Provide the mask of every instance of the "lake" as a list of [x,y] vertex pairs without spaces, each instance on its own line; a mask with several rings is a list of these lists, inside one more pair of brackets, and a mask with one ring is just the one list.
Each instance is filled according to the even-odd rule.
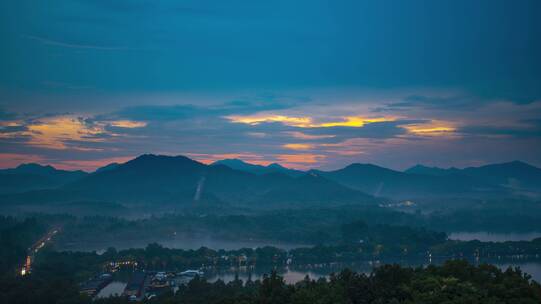
[[[312,279],[318,279],[323,277],[327,277],[331,274],[340,272],[343,268],[348,268],[354,271],[368,274],[376,267],[386,263],[397,263],[403,266],[417,267],[420,266],[427,266],[427,264],[419,261],[390,261],[384,262],[382,261],[378,263],[366,262],[346,264],[336,264],[332,266],[312,267],[295,267],[297,266],[275,269],[280,276],[283,276],[286,283],[293,284],[302,280],[308,275]],[[245,281],[249,278],[252,280],[262,279],[264,275],[268,275],[271,269],[254,269],[250,270],[244,269],[234,271],[229,270],[210,272],[205,272],[205,278],[209,281],[213,282],[219,279],[225,282],[233,281],[237,275],[241,280]],[[494,262],[486,261],[504,270],[510,267],[519,267],[522,271],[531,275],[534,280],[541,283],[541,261],[508,261],[503,263],[499,262]],[[434,263],[440,265],[443,261]]]
[[541,232],[514,233],[498,233],[486,232],[482,231],[480,232],[453,232],[449,234],[449,239],[456,240],[466,241],[477,240],[485,242],[493,242],[516,241],[530,241],[536,238],[541,237]]
[[[381,265],[385,262],[363,262],[359,263],[341,264],[326,265],[317,267],[299,266],[295,266],[280,268],[276,269],[277,273],[284,278],[285,282],[289,284],[293,284],[303,280],[307,276],[311,279],[327,278],[333,273],[339,273],[343,268],[348,268],[354,271],[369,274],[373,268]],[[213,282],[221,280],[227,283],[233,281],[237,277],[245,282],[249,280],[262,280],[264,276],[269,274],[272,269],[266,268],[257,268],[253,269],[241,268],[239,269],[220,269],[206,270],[204,276],[209,282]],[[531,275],[533,280],[541,283],[541,261],[513,261],[501,263],[499,262],[493,264],[503,270],[509,267],[520,267],[522,271]],[[113,281],[99,292],[96,297],[101,298],[118,295],[122,294],[127,282],[119,281]],[[428,265],[417,259],[416,261],[387,261],[387,263],[398,263],[404,266],[408,266],[415,267]],[[438,265],[444,261],[436,262]]]

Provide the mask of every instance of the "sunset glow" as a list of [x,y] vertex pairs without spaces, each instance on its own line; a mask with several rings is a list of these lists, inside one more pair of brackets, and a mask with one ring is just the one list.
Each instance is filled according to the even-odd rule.
[[298,117],[279,115],[256,115],[254,116],[229,116],[228,119],[235,123],[240,123],[252,125],[257,125],[261,123],[279,122],[285,125],[303,128],[319,128],[342,127],[361,127],[371,123],[386,122],[395,121],[397,118],[389,117],[385,117],[367,118],[359,116],[348,116],[336,121],[320,122],[316,122],[312,117]]
[[454,134],[457,129],[452,124],[448,122],[438,121],[432,121],[425,124],[417,124],[405,125],[404,128],[408,130],[411,134],[422,136],[449,136]]
[[79,118],[71,117],[57,117],[55,118],[47,119],[28,125],[28,130],[27,134],[32,137],[28,144],[51,149],[66,149],[68,148],[66,144],[67,141],[100,141],[104,140],[94,136],[104,133],[103,126],[99,125],[89,125]]
[[284,148],[294,150],[306,150],[313,149],[314,147],[314,145],[309,144],[291,143],[292,144],[287,144],[283,145]]

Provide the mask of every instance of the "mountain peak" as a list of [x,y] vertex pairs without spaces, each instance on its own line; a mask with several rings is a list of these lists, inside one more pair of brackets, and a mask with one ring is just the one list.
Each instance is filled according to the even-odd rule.
[[50,173],[55,171],[57,170],[53,167],[49,165],[43,165],[35,163],[24,163],[26,164],[21,164],[14,169],[18,171],[26,173]]
[[222,160],[219,160],[211,164],[214,165],[223,165],[236,170],[243,171],[259,175],[272,173],[279,172],[291,176],[299,176],[305,173],[304,172],[297,170],[287,168],[277,163],[273,163],[265,166],[254,164],[249,163],[239,159],[226,159]]
[[220,165],[218,164],[225,165],[239,165],[246,166],[253,165],[253,164],[248,163],[240,159],[235,158],[231,158],[229,159],[225,159],[216,161],[211,164],[212,165]]
[[391,171],[395,171],[390,169],[371,164],[363,163],[353,163],[343,168],[342,170],[368,170],[375,171],[373,170]]
[[268,168],[283,169],[288,169],[283,166],[277,163],[272,163],[267,166]]
[[422,164],[418,164],[416,165],[405,170],[404,169],[404,173],[413,174],[417,174],[435,176],[443,176],[460,173],[461,170],[454,167],[453,167],[446,169],[434,166],[427,166]]
[[203,164],[189,158],[181,155],[176,156],[162,155],[148,154],[144,154],[123,164],[118,167],[121,168],[134,168],[138,167],[150,170],[158,170],[159,168],[172,169],[176,167],[195,167],[204,166]]
[[54,169],[54,167],[50,165],[43,165],[36,163],[24,163],[19,165],[15,168],[19,169],[23,169],[40,168],[50,168]]
[[115,169],[116,168],[119,166],[120,166],[120,164],[116,162],[113,162],[101,167],[96,169],[95,172],[103,172]]
[[525,162],[519,160],[515,160],[507,163],[503,163],[506,164],[513,166],[528,167],[535,167]]

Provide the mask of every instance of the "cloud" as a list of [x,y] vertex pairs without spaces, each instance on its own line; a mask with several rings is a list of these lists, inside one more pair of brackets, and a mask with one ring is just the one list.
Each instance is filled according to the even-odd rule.
[[1,106],[0,108],[0,122],[3,121],[11,120],[15,119],[17,115],[14,113],[9,112],[5,111]]
[[306,153],[304,154],[282,154],[276,155],[277,160],[282,164],[288,167],[300,169],[305,169],[310,168],[316,166],[321,162],[326,159],[327,156],[322,154],[310,154]]
[[298,131],[286,131],[288,132],[284,132],[284,133],[297,139],[312,140],[324,139],[331,138],[335,137],[335,135],[312,135],[308,134]]
[[278,122],[290,126],[304,128],[312,127],[312,119],[309,117],[293,117],[282,115],[260,115],[248,116],[233,115],[225,117],[232,122],[253,125],[257,125],[263,123],[269,123]]
[[401,126],[406,129],[410,134],[420,136],[452,136],[456,135],[457,128],[452,122],[440,121],[436,120],[432,120],[424,123],[404,124],[406,125]]
[[[445,164],[443,156],[436,156],[432,153],[446,154],[450,164],[477,164],[484,158],[506,160],[508,155],[534,163],[541,160],[527,149],[527,144],[539,147],[534,142],[541,137],[540,128],[541,102],[522,104],[503,100],[485,101],[474,106],[466,105],[462,111],[458,106],[467,94],[429,92],[425,94],[413,94],[410,89],[407,93],[393,92],[388,98],[383,95],[363,97],[352,95],[342,98],[314,94],[307,98],[288,97],[284,94],[264,94],[254,97],[231,98],[225,102],[207,99],[198,103],[196,99],[189,103],[156,105],[148,103],[159,98],[138,100],[141,105],[113,108],[96,114],[70,113],[35,114],[22,112],[8,115],[9,120],[0,120],[0,149],[5,153],[39,155],[47,162],[59,163],[63,160],[70,160],[73,167],[81,160],[81,165],[90,168],[95,160],[135,156],[143,153],[184,154],[206,163],[225,158],[238,158],[258,164],[277,162],[297,168],[316,167],[334,169],[351,162],[373,162],[397,168],[413,162],[423,163],[433,159],[434,163]],[[410,105],[389,106],[382,112],[378,108],[395,100],[407,100]],[[442,104],[447,102],[456,105],[450,108]],[[450,154],[437,146],[445,147],[454,154]],[[452,96],[462,100],[454,104]],[[433,101],[439,96],[447,101]],[[500,150],[491,152],[487,147]]]
[[96,124],[88,124],[81,118],[65,116],[61,116],[33,122],[27,126],[29,134],[31,138],[28,144],[31,145],[44,147],[52,149],[65,149],[72,148],[77,149],[82,147],[69,147],[66,145],[66,141],[97,141],[104,140],[96,136],[105,133],[102,125]]
[[235,115],[227,116],[226,118],[235,123],[240,123],[252,125],[257,125],[263,123],[268,123],[277,122],[289,126],[301,128],[319,128],[342,127],[352,127],[359,128],[372,123],[394,121],[397,119],[393,117],[373,117],[373,118],[358,116],[349,116],[343,117],[337,120],[332,120],[321,122],[317,122],[312,117],[304,116],[299,117],[275,114],[256,114],[258,115],[245,116]]
[[114,127],[123,128],[139,128],[144,127],[148,124],[146,122],[138,121],[123,120],[119,120],[117,121],[113,121],[109,122],[110,125]]
[[50,164],[56,168],[66,170],[83,170],[89,172],[93,171],[97,168],[105,166],[112,163],[124,163],[134,158],[139,155],[135,155],[133,156],[111,157],[107,158],[103,158],[88,160],[74,160],[68,159],[56,161]]
[[316,147],[312,144],[294,143],[290,143],[288,144],[284,144],[283,147],[287,149],[294,150],[310,150]]
[[169,121],[213,117],[216,119],[223,119],[222,116],[237,114],[249,114],[263,111],[287,109],[293,106],[297,101],[273,96],[262,99],[256,96],[253,100],[237,100],[206,106],[198,106],[191,104],[169,105],[148,105],[129,107],[114,112],[103,118],[122,118],[143,121]]
[[526,137],[533,138],[541,138],[541,127],[506,127],[508,128],[494,126],[470,125],[458,129],[458,132],[474,137],[489,137],[512,138],[522,138]]
[[[20,133],[28,130],[28,128],[27,127],[23,125],[19,125],[15,123],[11,124],[4,124],[0,123],[0,134],[9,135],[9,134]],[[3,135],[0,135],[0,139],[1,137]]]
[[38,155],[27,154],[13,153],[0,153],[0,168],[12,168],[17,166],[23,163],[42,163],[46,160],[42,156]]
[[469,95],[464,94],[460,95],[451,94],[453,95],[434,96],[416,95],[410,95],[405,97],[400,101],[388,103],[379,110],[385,110],[389,111],[398,110],[407,111],[413,108],[422,108],[431,110],[462,111],[471,110],[484,106],[482,105],[488,101]]

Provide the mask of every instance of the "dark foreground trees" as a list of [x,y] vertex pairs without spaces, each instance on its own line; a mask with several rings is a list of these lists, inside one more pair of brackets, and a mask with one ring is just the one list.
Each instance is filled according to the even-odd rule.
[[[244,282],[237,280],[227,283],[220,281],[210,283],[201,278],[196,278],[175,293],[167,293],[146,302],[169,304],[215,304],[252,303],[265,304],[278,303],[282,304],[343,303],[419,303],[423,304],[458,303],[509,303],[534,304],[541,303],[541,286],[518,269],[510,269],[503,271],[491,265],[474,266],[464,261],[448,261],[443,266],[431,266],[424,268],[405,268],[398,265],[386,265],[376,269],[370,275],[345,270],[327,279],[312,280],[308,278],[293,285],[286,284],[283,279],[274,272],[261,280]],[[8,303],[91,303],[90,299],[78,296],[72,284],[60,277],[50,278],[4,279],[0,288],[0,302]],[[125,298],[112,298],[94,301],[99,304],[128,303]]]
[[433,266],[422,269],[403,268],[397,265],[386,265],[377,269],[370,275],[360,274],[345,270],[338,274],[331,276],[328,280],[322,279],[315,281],[308,278],[294,285],[288,285],[274,273],[261,281],[248,282],[243,286],[241,282],[233,282],[226,284],[221,282],[209,283],[199,279],[193,281],[174,295],[170,295],[156,300],[156,303],[288,303],[296,304],[325,303],[460,303],[541,303],[541,287],[518,269],[500,270],[496,267],[489,265],[473,266],[464,261],[450,261],[439,267]]

